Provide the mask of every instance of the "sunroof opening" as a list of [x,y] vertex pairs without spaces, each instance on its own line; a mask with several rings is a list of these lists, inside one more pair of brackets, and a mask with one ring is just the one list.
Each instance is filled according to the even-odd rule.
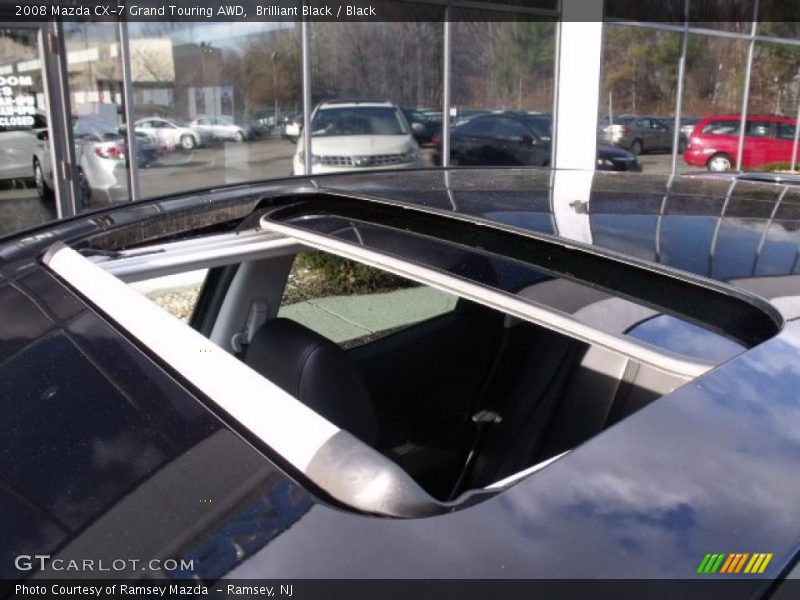
[[[451,294],[330,253],[316,251],[300,253],[295,257],[276,317],[263,323],[242,355],[244,362],[328,419],[353,434],[399,466],[437,500],[450,501],[466,492],[485,488],[572,449],[685,382],[687,378],[671,375],[632,359]],[[733,343],[718,334],[670,317],[707,342],[709,349]],[[601,300],[610,323],[627,323],[615,310],[630,318],[628,303],[610,304]],[[562,287],[562,304],[573,299],[574,287]],[[652,332],[646,341],[657,346],[663,341]],[[652,321],[652,314],[642,314],[641,321]]]
[[[761,321],[728,328],[719,319],[707,324],[701,319],[707,308],[672,299],[660,311],[651,289],[636,298],[634,285],[614,294],[615,279],[602,280],[584,265],[573,268],[576,249],[560,248],[564,256],[539,264],[520,252],[502,254],[493,237],[470,235],[470,224],[460,239],[434,238],[400,223],[297,211],[287,220],[262,218],[260,230],[207,236],[160,245],[157,252],[130,252],[89,260],[62,246],[44,260],[62,277],[197,392],[197,397],[248,441],[281,460],[331,499],[356,510],[396,517],[417,517],[449,511],[495,493],[555,461],[671,391],[743,351],[766,334],[774,315],[759,312],[758,301],[655,272],[642,279],[662,289],[686,290],[693,304],[706,297],[713,304],[734,306],[734,314],[756,314]],[[609,257],[590,257],[605,275],[637,269],[630,265],[608,265]],[[187,315],[187,297],[203,315]],[[134,283],[139,294],[111,274]],[[547,240],[534,240],[538,248],[547,248]],[[176,280],[191,287],[185,295]],[[185,304],[172,311],[172,299]],[[171,318],[163,309],[194,326]]]
[[[238,329],[245,323],[246,333],[239,332],[234,351],[246,365],[337,426],[351,434],[400,468],[437,501],[447,504],[477,490],[497,490],[547,464],[689,380],[691,376],[667,372],[619,352],[609,350],[435,287],[329,252],[306,248],[299,252],[289,250],[259,261],[263,266],[274,263],[272,280],[247,275],[228,291],[228,303],[249,307],[248,314],[230,315]],[[546,306],[613,335],[627,335],[670,353],[689,357],[713,366],[747,348],[714,331],[564,279],[508,271],[508,266],[498,262],[467,266],[470,259],[464,255],[461,269],[496,269],[495,278],[516,277],[518,297]],[[198,270],[179,275],[131,284],[162,307],[185,320],[187,295],[198,296]],[[249,290],[246,297],[234,299],[240,288]]]

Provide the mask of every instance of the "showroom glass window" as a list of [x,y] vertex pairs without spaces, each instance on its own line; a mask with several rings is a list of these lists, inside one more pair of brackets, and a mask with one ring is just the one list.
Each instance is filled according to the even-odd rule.
[[[500,21],[501,15],[485,11],[462,11],[452,28],[451,83],[451,164],[513,166],[546,166],[552,163],[551,128],[555,88],[555,58],[556,24],[544,17],[521,17],[514,21]],[[488,119],[478,129],[467,126],[470,120],[488,115]],[[534,128],[527,118],[534,115],[540,119]],[[497,113],[513,113],[512,120]],[[512,136],[500,133],[517,132]]]
[[77,173],[76,210],[80,211],[130,201],[129,179],[130,153],[125,129],[122,63],[117,25],[110,23],[64,22],[69,101],[71,112],[69,119],[72,133]]
[[40,57],[36,30],[0,28],[0,236],[40,224],[56,217],[55,200],[41,189],[37,190],[33,157],[38,147],[44,148],[44,141],[38,138],[47,127],[47,109],[42,74],[42,63]]
[[141,137],[152,150],[139,165],[139,182],[142,198],[227,184],[286,177],[291,174],[291,163],[302,117],[302,86],[300,24],[291,22],[209,23],[129,23],[133,98],[137,140]]
[[[433,166],[436,160],[436,144],[441,132],[443,80],[442,71],[443,25],[435,20],[444,14],[440,7],[421,7],[418,21],[340,23],[332,22],[316,22],[311,24],[311,95],[313,111],[311,138],[311,174],[386,169],[423,168]],[[303,139],[298,142],[293,164],[293,174],[304,174]],[[407,5],[411,15],[418,7]]]

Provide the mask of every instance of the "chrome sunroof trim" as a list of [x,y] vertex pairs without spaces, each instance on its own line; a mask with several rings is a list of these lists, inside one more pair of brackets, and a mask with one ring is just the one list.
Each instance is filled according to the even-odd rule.
[[[341,429],[254,371],[242,362],[135,291],[121,280],[69,247],[58,243],[44,256],[43,261],[47,267],[61,277],[129,334],[189,381],[201,392],[220,406],[225,412],[244,425],[303,473],[319,449]],[[286,427],[287,422],[293,423],[296,427]]]
[[236,263],[245,260],[255,260],[272,256],[291,254],[299,250],[297,243],[281,235],[266,235],[263,231],[252,230],[244,232],[219,234],[120,251],[116,257],[110,258],[103,256],[89,258],[108,272],[128,283],[161,276],[174,274],[200,268],[208,268]]

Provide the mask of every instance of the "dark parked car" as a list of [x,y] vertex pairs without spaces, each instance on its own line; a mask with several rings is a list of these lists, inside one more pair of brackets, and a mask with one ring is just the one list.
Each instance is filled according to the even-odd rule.
[[679,152],[683,153],[688,145],[688,140],[700,118],[701,117],[681,117],[680,123]]
[[[451,130],[451,165],[507,166],[549,166],[551,157],[552,119],[549,114],[534,114],[510,112],[503,112],[477,116]],[[622,149],[602,145],[598,146],[597,170],[628,171],[640,171],[641,167],[633,154]],[[434,144],[441,149],[441,138],[435,137]]]
[[442,123],[441,113],[428,110],[401,108],[402,112],[409,124],[412,135],[419,145],[431,145],[434,135],[441,131]]
[[528,120],[525,115],[502,113],[494,113],[475,117],[462,125],[453,127],[451,131],[451,165],[513,166],[527,165],[544,166],[550,163],[551,149],[549,137],[545,137],[542,131],[536,131],[539,121]]
[[607,116],[600,120],[599,131],[601,141],[626,149],[637,155],[647,152],[658,151],[671,151],[673,142],[673,130],[671,124],[657,117],[632,115],[621,115],[614,118],[611,124]]
[[[800,239],[799,188],[707,176],[664,178],[595,173],[591,189],[573,185],[575,174],[533,169],[452,169],[338,175],[226,188],[112,207],[5,238],[0,245],[0,393],[2,404],[0,470],[0,574],[5,583],[31,585],[39,578],[81,577],[86,565],[114,567],[113,577],[228,588],[240,579],[294,580],[297,596],[377,597],[381,582],[312,582],[320,578],[409,578],[398,597],[456,597],[457,579],[570,579],[591,598],[633,579],[654,579],[638,597],[674,598],[698,581],[705,597],[750,598],[770,595],[795,564],[800,533],[800,401],[800,280],[795,273]],[[133,283],[209,269],[187,324],[132,289]],[[468,584],[492,597],[513,597],[498,581]],[[338,277],[329,281],[308,277],[313,265]],[[553,587],[541,597],[564,597]]]

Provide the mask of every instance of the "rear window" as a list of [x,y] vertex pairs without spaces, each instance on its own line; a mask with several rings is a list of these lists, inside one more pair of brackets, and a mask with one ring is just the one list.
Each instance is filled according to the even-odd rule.
[[495,127],[495,120],[491,118],[475,118],[460,126],[456,130],[462,133],[467,133],[471,135],[479,135],[488,136],[493,134]]
[[552,135],[552,124],[551,119],[543,117],[535,117],[533,118],[526,118],[525,121],[526,125],[532,129],[543,141],[551,141]]

